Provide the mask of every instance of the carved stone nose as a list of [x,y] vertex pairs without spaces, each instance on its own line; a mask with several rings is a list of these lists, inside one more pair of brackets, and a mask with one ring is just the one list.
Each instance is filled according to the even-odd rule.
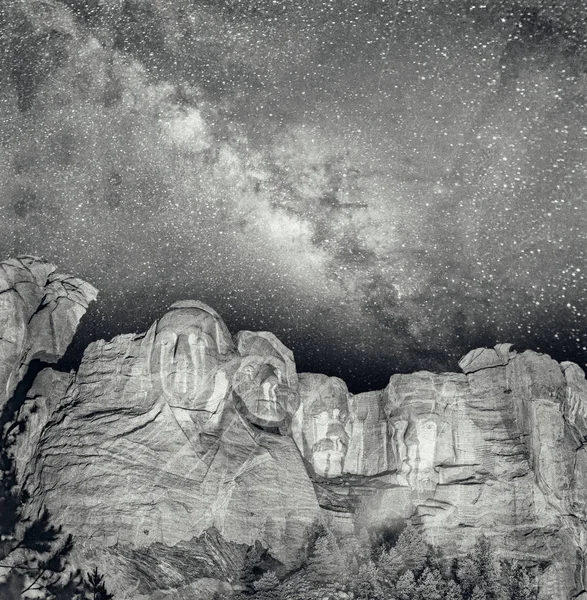
[[277,381],[265,380],[262,385],[264,399],[269,402],[277,403],[276,391],[277,385]]
[[167,378],[167,391],[173,395],[183,396],[193,390],[198,366],[192,352],[188,337],[184,335],[178,335],[173,348],[168,359],[169,361],[167,368],[163,363],[162,368],[168,371]]
[[341,452],[342,450],[342,444],[341,440],[339,436],[330,436],[330,440],[332,441],[332,449],[337,452]]
[[190,348],[187,336],[183,335],[179,335],[176,340],[173,352],[173,357],[174,361],[181,360],[182,357],[190,357]]

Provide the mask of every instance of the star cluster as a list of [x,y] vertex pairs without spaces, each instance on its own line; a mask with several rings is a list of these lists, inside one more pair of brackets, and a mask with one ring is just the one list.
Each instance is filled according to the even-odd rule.
[[391,373],[422,369],[455,370],[458,358],[473,347],[507,341],[584,365],[587,358],[586,234],[587,144],[587,10],[580,1],[502,0],[486,4],[465,0],[282,1],[278,0],[141,0],[6,2],[2,14],[0,110],[0,255],[40,255],[97,286],[101,295],[83,322],[67,360],[73,365],[89,341],[147,328],[176,299],[195,298],[214,306],[232,329],[271,330],[295,353],[298,369],[342,376],[354,391],[384,386]]

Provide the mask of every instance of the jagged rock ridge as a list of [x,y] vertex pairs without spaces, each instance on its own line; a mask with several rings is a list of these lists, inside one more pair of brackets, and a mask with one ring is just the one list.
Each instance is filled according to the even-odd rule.
[[[307,526],[319,516],[341,535],[355,536],[360,528],[379,529],[407,517],[418,523],[429,540],[451,554],[466,551],[481,531],[491,537],[499,554],[543,565],[540,598],[572,598],[586,589],[585,558],[587,457],[583,446],[587,435],[587,385],[583,371],[573,363],[561,363],[534,352],[517,353],[507,344],[472,351],[459,362],[463,373],[393,375],[385,390],[352,395],[342,380],[317,374],[297,373],[292,353],[271,333],[240,332],[233,338],[217,313],[200,302],[186,301],[176,304],[143,335],[122,335],[109,342],[97,341],[87,348],[78,373],[67,374],[48,369],[39,374],[19,415],[29,423],[14,449],[20,480],[75,538],[79,564],[99,564],[108,574],[117,597],[135,599],[184,597],[210,587],[215,578],[230,581],[245,545],[259,539],[286,568],[296,567]],[[183,569],[178,555],[192,556],[197,568]]]
[[11,259],[0,263],[0,410],[5,406],[25,374],[28,366],[33,360],[38,359],[48,362],[55,362],[64,354],[72,339],[78,324],[91,301],[95,300],[97,292],[93,286],[79,279],[56,273],[56,266],[32,257],[25,256],[17,259]]

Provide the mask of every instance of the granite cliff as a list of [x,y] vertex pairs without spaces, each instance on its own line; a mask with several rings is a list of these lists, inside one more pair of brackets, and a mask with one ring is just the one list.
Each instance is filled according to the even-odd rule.
[[[12,449],[20,486],[31,493],[38,507],[47,505],[55,521],[76,538],[75,559],[81,566],[99,565],[108,575],[115,597],[142,600],[190,598],[233,581],[249,546],[259,539],[286,571],[298,565],[308,527],[316,519],[324,519],[339,536],[353,538],[363,529],[374,531],[408,519],[421,528],[427,539],[455,556],[469,549],[480,532],[489,536],[500,555],[541,566],[540,599],[566,599],[581,596],[587,587],[585,547],[587,528],[587,381],[579,366],[529,351],[518,353],[508,344],[470,351],[459,363],[462,373],[418,373],[393,375],[384,390],[352,395],[341,379],[318,374],[297,373],[292,353],[272,333],[243,331],[232,337],[219,315],[201,302],[185,301],[174,304],[146,333],[125,335],[89,344],[78,372],[64,373],[48,367],[38,374],[16,418],[27,423]],[[56,358],[63,353],[94,291],[88,284],[53,274],[55,268],[30,258],[2,264],[3,301],[0,307],[0,369],[5,403],[33,357]]]
[[84,315],[89,303],[96,299],[97,291],[91,285],[76,278],[56,273],[57,267],[33,257],[26,257],[0,262],[0,410],[2,410],[15,391],[17,384],[23,379],[28,367],[33,360],[55,362],[64,354],[72,339],[80,319]]

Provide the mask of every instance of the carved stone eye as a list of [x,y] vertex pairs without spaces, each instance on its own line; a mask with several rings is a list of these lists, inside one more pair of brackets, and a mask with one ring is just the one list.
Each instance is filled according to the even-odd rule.
[[254,378],[255,373],[255,369],[252,365],[248,365],[243,368],[243,372],[245,375],[249,380],[253,380]]
[[160,345],[166,347],[171,345],[175,345],[175,344],[177,340],[177,336],[171,333],[169,333],[160,337],[159,340]]

